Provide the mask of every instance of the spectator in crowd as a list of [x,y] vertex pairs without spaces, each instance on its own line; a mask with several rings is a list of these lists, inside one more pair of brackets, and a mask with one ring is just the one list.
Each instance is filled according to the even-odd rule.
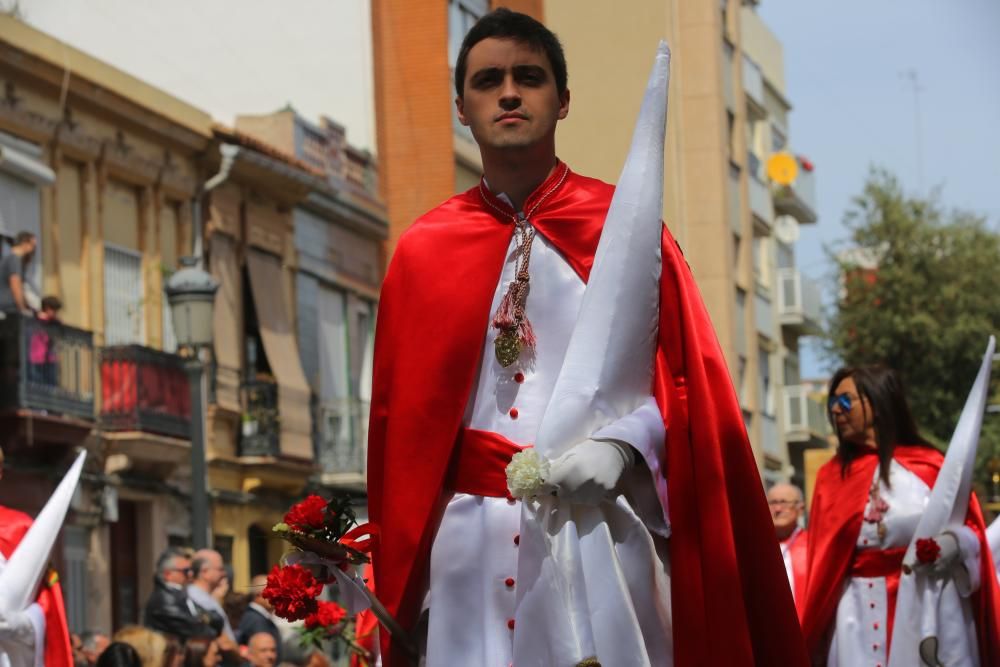
[[97,659],[107,648],[111,642],[108,636],[102,633],[95,631],[86,631],[80,635],[81,647],[81,653],[87,664],[92,667],[97,663]]
[[[56,386],[58,382],[58,353],[55,339],[52,332],[46,326],[33,326],[31,330],[29,344],[29,372],[32,381],[50,386]],[[62,308],[62,304],[58,297],[49,295],[42,299],[41,304],[42,308],[37,317],[39,321],[54,324],[59,324],[58,312]]]
[[196,637],[215,638],[223,631],[224,623],[221,615],[198,606],[188,595],[187,587],[193,574],[191,560],[185,551],[175,548],[169,548],[158,558],[153,592],[146,604],[144,615],[144,624],[149,628],[177,637],[183,641]]
[[253,598],[253,595],[230,590],[225,595],[222,604],[227,617],[230,622],[232,627],[239,628],[243,616]]
[[82,652],[82,641],[79,634],[75,633],[70,633],[70,641],[73,660],[73,667],[87,667],[87,661]]
[[278,662],[278,643],[275,638],[268,631],[255,632],[248,641],[247,662],[248,667],[274,667]]
[[142,667],[164,667],[164,657],[169,645],[167,638],[162,634],[145,627],[134,625],[127,625],[113,635],[113,642],[123,642],[132,646],[139,655]]
[[184,660],[181,667],[215,667],[221,663],[221,655],[217,640],[197,639],[193,639],[188,641],[185,647]]
[[96,667],[146,667],[135,648],[128,643],[115,641],[109,644],[96,661]]
[[30,232],[22,231],[17,234],[11,251],[0,260],[0,313],[19,313],[27,315],[33,314],[27,303],[25,293],[25,276],[35,251],[37,243],[35,235]]
[[318,650],[314,650],[309,656],[309,657],[305,664],[305,667],[332,667],[332,662],[325,654]]
[[798,524],[804,511],[804,497],[800,487],[786,483],[774,484],[768,491],[767,497],[776,535],[779,542],[789,582],[797,608],[801,609],[805,601],[805,586],[808,566],[807,557],[807,532]]
[[237,643],[248,645],[251,638],[255,635],[262,632],[268,633],[273,637],[277,652],[277,662],[281,662],[281,637],[271,605],[262,595],[267,579],[267,574],[258,574],[251,579],[251,593],[254,597],[249,604],[240,621],[237,632]]
[[187,587],[188,596],[197,605],[203,609],[214,612],[223,620],[223,634],[230,640],[235,642],[235,634],[223,607],[216,595],[220,589],[228,589],[228,580],[221,553],[211,549],[203,549],[196,552],[192,560],[193,580]]

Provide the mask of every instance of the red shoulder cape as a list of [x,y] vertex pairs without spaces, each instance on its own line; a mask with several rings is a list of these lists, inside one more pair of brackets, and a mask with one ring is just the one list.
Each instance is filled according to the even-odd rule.
[[[866,453],[851,462],[846,476],[841,475],[841,458],[835,457],[821,468],[817,477],[810,515],[808,552],[809,563],[802,628],[810,655],[823,651],[842,591],[841,585],[848,572],[861,526],[869,487],[879,460],[874,452]],[[980,541],[980,590],[973,596],[981,665],[1000,665],[1000,590],[985,533],[985,523],[977,497],[972,493],[965,524],[975,531]],[[932,488],[943,461],[943,455],[931,446],[896,446],[894,458]]]
[[[666,469],[672,536],[670,546],[675,663],[679,665],[805,665],[807,661],[785,572],[740,408],[716,336],[689,269],[670,233],[664,228],[662,248],[661,313],[654,392],[667,425]],[[452,198],[417,221],[401,238],[383,284],[377,326],[369,442],[368,484],[370,517],[381,528],[381,540],[373,552],[377,595],[406,628],[414,625],[426,587],[429,553],[445,497],[443,484],[474,379],[491,314],[489,310],[513,230],[509,220],[483,204],[477,187]],[[587,280],[614,186],[570,172],[561,186],[549,194],[530,220],[538,231],[557,247],[583,280]],[[556,184],[559,168],[524,204],[527,212]],[[388,667],[405,664],[385,641],[383,659]]]
[[[62,592],[57,576],[53,571],[43,578],[36,600],[43,612],[46,622],[44,657],[46,667],[65,667],[73,664],[70,640]],[[18,511],[0,506],[0,552],[8,560],[33,522],[28,515]]]

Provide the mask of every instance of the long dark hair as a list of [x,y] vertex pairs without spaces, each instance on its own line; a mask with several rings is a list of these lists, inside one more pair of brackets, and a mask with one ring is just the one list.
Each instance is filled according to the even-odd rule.
[[[880,463],[880,478],[889,485],[889,470],[895,447],[899,444],[932,446],[920,435],[907,400],[903,381],[896,371],[886,366],[875,365],[842,368],[835,373],[830,382],[828,395],[833,396],[840,383],[848,377],[854,381],[859,397],[865,399],[870,407]],[[838,429],[831,409],[832,405],[828,403],[827,412],[828,419],[838,439],[837,454],[841,461],[842,474],[846,475],[851,462],[859,456],[859,445],[843,440]],[[862,410],[867,411],[865,404],[861,402]],[[865,414],[866,423],[869,415]]]

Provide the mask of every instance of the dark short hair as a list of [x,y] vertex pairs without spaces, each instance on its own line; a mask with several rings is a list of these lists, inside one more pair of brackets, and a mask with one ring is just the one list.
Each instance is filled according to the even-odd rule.
[[[904,383],[899,373],[889,367],[881,365],[840,368],[830,380],[829,395],[833,396],[838,385],[846,378],[851,378],[854,382],[860,398],[867,399],[873,413],[872,420],[877,444],[881,478],[888,484],[889,469],[896,445],[915,445],[932,446],[920,433],[907,400]],[[827,404],[828,419],[838,439],[837,454],[841,459],[842,473],[846,474],[849,465],[858,455],[858,445],[841,439],[832,411],[832,404]]]
[[501,7],[485,15],[475,23],[464,38],[455,65],[454,81],[457,94],[461,98],[464,94],[464,80],[466,75],[468,54],[475,45],[487,38],[512,39],[544,53],[547,57],[554,73],[557,90],[561,96],[566,90],[568,77],[567,67],[563,48],[557,36],[540,22],[526,14],[520,13]]
[[97,667],[142,667],[142,661],[136,649],[126,642],[116,641],[110,644],[98,658],[96,664]]
[[161,578],[164,571],[172,568],[174,559],[179,558],[190,559],[190,553],[179,547],[169,547],[162,552],[157,560],[156,567],[156,576]]
[[50,309],[51,310],[58,311],[62,309],[63,305],[61,301],[57,296],[50,295],[44,297],[41,301],[41,306],[42,310]]
[[36,236],[33,232],[27,231],[21,231],[16,234],[14,242],[14,245],[20,245],[29,241],[35,240]]

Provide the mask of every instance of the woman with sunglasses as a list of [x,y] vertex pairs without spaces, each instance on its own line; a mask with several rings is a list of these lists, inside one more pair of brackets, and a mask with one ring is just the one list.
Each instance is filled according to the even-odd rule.
[[809,562],[803,630],[814,663],[831,667],[887,666],[891,645],[896,593],[901,575],[936,577],[945,583],[939,606],[922,612],[937,615],[938,646],[925,642],[920,651],[927,665],[1000,666],[1000,592],[985,537],[982,512],[973,494],[965,524],[951,526],[922,549],[927,562],[911,575],[902,573],[903,557],[915,531],[943,461],[943,455],[919,435],[898,374],[887,367],[875,366],[840,369],[831,380],[828,416],[838,438],[837,455],[818,471],[812,503],[808,544]]

